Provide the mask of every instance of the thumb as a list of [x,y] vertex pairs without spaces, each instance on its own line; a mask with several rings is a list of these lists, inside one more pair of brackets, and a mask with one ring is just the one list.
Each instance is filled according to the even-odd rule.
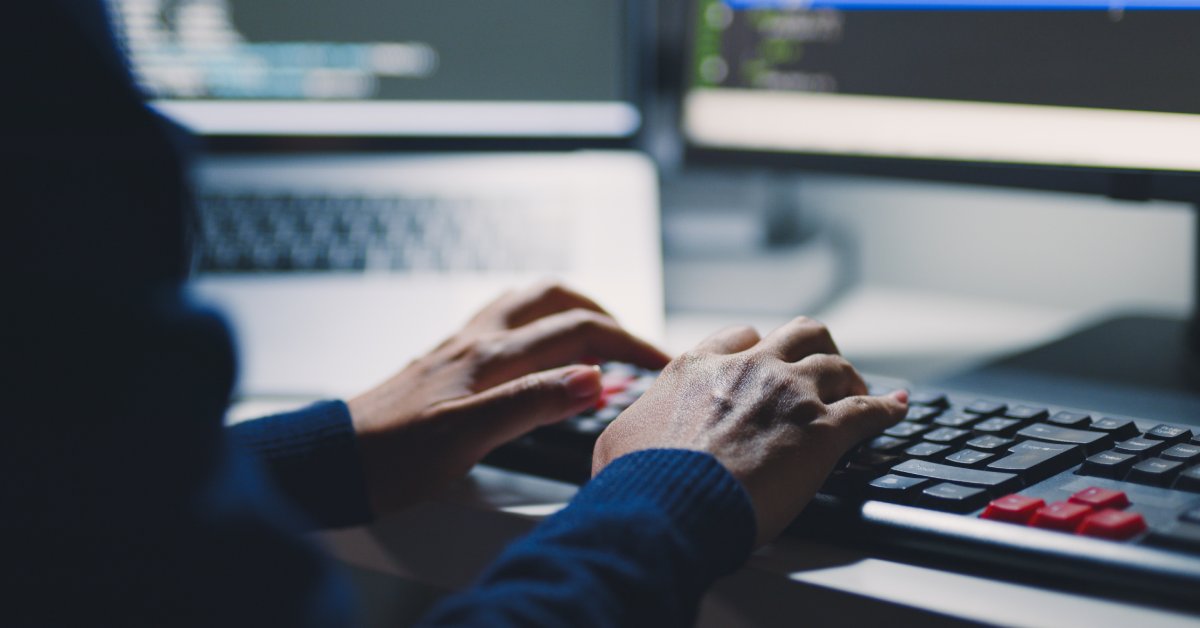
[[584,411],[595,405],[600,396],[602,387],[599,367],[575,365],[530,374],[444,405],[444,409],[460,417],[467,428],[474,431],[473,438],[476,446],[488,451],[520,436],[537,427],[559,421]]
[[876,435],[883,430],[895,424],[904,418],[907,408],[908,395],[906,391],[900,390],[881,396],[854,396],[843,399],[829,406],[833,420],[837,427],[837,432],[842,435],[842,443],[845,449]]

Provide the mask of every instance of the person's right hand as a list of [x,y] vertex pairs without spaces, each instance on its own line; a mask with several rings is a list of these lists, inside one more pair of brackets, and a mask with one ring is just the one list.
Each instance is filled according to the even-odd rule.
[[812,320],[799,317],[762,339],[748,326],[722,330],[670,363],[650,389],[603,432],[593,454],[593,475],[621,455],[650,448],[682,448],[712,453],[741,483],[751,497],[758,524],[757,544],[762,545],[776,537],[809,502],[841,456],[854,445],[904,418],[908,394],[902,390],[884,397],[866,396],[866,385],[848,361],[841,357],[826,327]]

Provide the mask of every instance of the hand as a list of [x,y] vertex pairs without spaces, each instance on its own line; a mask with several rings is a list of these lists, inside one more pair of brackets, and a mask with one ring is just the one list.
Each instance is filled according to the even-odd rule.
[[491,450],[541,425],[557,422],[595,405],[602,389],[597,368],[577,363],[586,356],[634,363],[649,368],[662,368],[670,359],[656,348],[624,331],[596,302],[559,285],[545,284],[501,297],[477,314],[465,328],[382,384],[347,402],[363,456],[368,492],[377,515],[406,506],[464,475]]
[[758,545],[764,544],[779,534],[809,502],[840,457],[854,445],[902,419],[907,407],[907,392],[901,391],[885,397],[866,396],[866,385],[851,365],[839,353],[826,327],[814,321],[799,317],[762,339],[751,327],[735,327],[718,332],[668,365],[654,385],[603,432],[594,450],[593,475],[618,457],[634,451],[653,448],[683,448],[711,453],[741,482],[751,498],[758,521]]

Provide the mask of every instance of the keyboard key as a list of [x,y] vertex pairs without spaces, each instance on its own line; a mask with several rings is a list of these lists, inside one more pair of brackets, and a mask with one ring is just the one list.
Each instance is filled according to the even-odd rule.
[[1031,441],[1018,444],[1012,448],[1009,455],[986,465],[989,470],[1017,473],[1028,483],[1039,481],[1063,471],[1077,463],[1082,455],[1080,446],[1057,443],[1043,443]]
[[1168,444],[1160,440],[1153,440],[1141,437],[1134,437],[1116,444],[1113,450],[1119,452],[1134,455],[1140,459],[1154,456]]
[[973,414],[960,412],[954,412],[941,415],[933,420],[934,423],[941,426],[964,429],[981,420],[982,416]]
[[1046,421],[1060,426],[1072,428],[1087,428],[1091,422],[1091,419],[1089,415],[1082,413],[1064,411],[1060,411],[1050,416]]
[[918,489],[931,483],[928,479],[908,477],[892,474],[887,474],[870,482],[866,494],[867,498],[897,503],[909,503],[916,496]]
[[970,431],[946,427],[940,427],[924,434],[923,440],[940,444],[955,445],[959,444],[967,440],[972,436]]
[[1123,479],[1137,459],[1135,455],[1113,451],[1107,451],[1093,455],[1085,460],[1079,474],[1116,479]]
[[963,449],[948,456],[944,459],[948,462],[968,467],[973,467],[978,466],[995,457],[994,453],[987,453],[969,449]]
[[931,426],[905,421],[897,424],[884,431],[884,435],[891,436],[897,438],[911,438],[929,430]]
[[965,411],[987,416],[1002,414],[1007,407],[1004,403],[986,400],[977,400],[966,406]]
[[1105,417],[1095,421],[1087,428],[1090,430],[1100,431],[1110,434],[1114,440],[1119,439],[1127,439],[1138,435],[1139,431],[1135,424],[1132,420]]
[[1178,517],[1182,521],[1190,523],[1200,524],[1200,506],[1196,506],[1185,511]]
[[1200,466],[1193,466],[1181,472],[1175,482],[1174,489],[1200,493]]
[[949,403],[947,396],[943,393],[934,391],[920,390],[915,391],[911,391],[909,397],[909,404],[912,405],[942,407],[941,408],[948,407]]
[[1096,509],[1122,509],[1130,504],[1128,497],[1123,491],[1111,490],[1098,487],[1091,487],[1076,493],[1070,497],[1069,501],[1086,505]]
[[1048,410],[1043,408],[1021,405],[1007,409],[1004,413],[1005,417],[1027,421],[1039,421],[1045,419],[1049,416]]
[[1160,440],[1166,441],[1172,443],[1182,442],[1190,439],[1192,435],[1191,430],[1183,427],[1164,424],[1160,424],[1145,433],[1145,437],[1149,439]]
[[965,513],[981,508],[988,502],[988,493],[984,488],[969,487],[947,482],[943,482],[923,490],[917,499],[917,505],[922,507],[953,512]]
[[948,445],[939,444],[935,443],[923,442],[914,445],[903,451],[907,455],[916,458],[932,459],[941,457],[946,452],[952,448]]
[[1112,436],[1106,433],[1068,428],[1047,424],[1039,423],[1030,425],[1017,432],[1018,436],[1052,442],[1081,445],[1091,454],[1111,447],[1113,442]]
[[1145,540],[1147,544],[1158,546],[1174,548],[1195,552],[1200,552],[1200,525],[1180,522],[1170,526],[1152,529]]
[[1161,453],[1160,456],[1167,459],[1178,460],[1185,463],[1194,463],[1200,461],[1200,446],[1184,443],[1180,443],[1172,446]]
[[1012,439],[1002,437],[993,435],[986,435],[977,437],[967,442],[966,445],[976,450],[989,451],[998,451],[1002,450],[1012,443]]
[[981,518],[1011,523],[1024,524],[1028,523],[1036,511],[1046,505],[1043,499],[1014,494],[991,501],[985,510],[980,516]]
[[936,463],[923,460],[908,460],[892,468],[892,472],[990,489],[998,493],[1010,492],[1020,487],[1020,482],[1016,474],[969,469]]
[[901,451],[910,445],[911,441],[899,438],[884,435],[874,438],[867,444],[867,448],[877,451],[886,452],[896,452]]
[[1148,485],[1165,487],[1169,486],[1183,466],[1181,462],[1159,458],[1150,458],[1136,464],[1131,468],[1127,481]]
[[985,420],[975,425],[972,429],[976,432],[989,435],[1004,436],[1011,436],[1019,429],[1023,422],[1017,419],[1013,419],[997,417],[993,417]]
[[1086,505],[1061,501],[1051,503],[1037,510],[1031,519],[1030,526],[1053,530],[1072,532],[1078,527],[1085,517],[1094,511]]
[[852,459],[852,464],[858,465],[873,469],[880,469],[889,468],[903,459],[899,456],[886,454],[881,452],[873,451],[864,451],[856,454]]
[[922,406],[916,406],[910,405],[904,420],[913,422],[922,423],[927,422],[942,412],[941,408]]
[[1083,520],[1078,529],[1078,534],[1113,540],[1126,540],[1144,531],[1147,526],[1141,514],[1134,512],[1108,509],[1089,515]]

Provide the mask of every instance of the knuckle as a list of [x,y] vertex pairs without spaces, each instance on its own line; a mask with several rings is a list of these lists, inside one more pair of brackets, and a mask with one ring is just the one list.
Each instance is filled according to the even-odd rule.
[[569,290],[560,281],[549,279],[539,281],[533,285],[531,291],[538,300],[544,300],[557,298],[569,294]]

